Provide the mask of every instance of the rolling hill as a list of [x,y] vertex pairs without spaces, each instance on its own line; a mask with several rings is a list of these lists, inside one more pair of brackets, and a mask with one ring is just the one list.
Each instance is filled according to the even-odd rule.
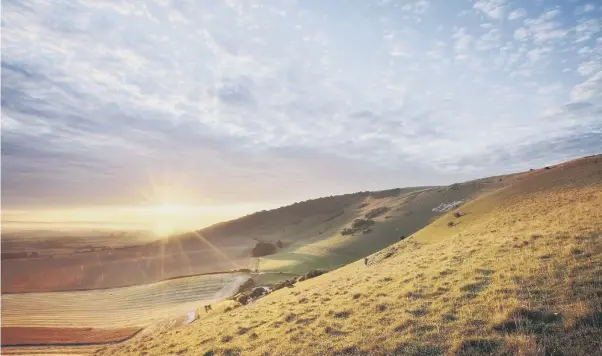
[[[477,180],[445,187],[419,187],[387,190],[378,192],[364,192],[314,199],[267,211],[258,212],[238,219],[214,225],[207,228],[146,243],[130,244],[119,243],[120,236],[95,237],[85,246],[73,237],[53,240],[53,236],[36,239],[2,239],[3,254],[13,254],[20,258],[2,258],[2,289],[4,293],[68,291],[123,287],[156,282],[172,278],[250,268],[264,271],[301,274],[312,268],[334,269],[396,242],[400,236],[407,236],[427,225],[432,219],[442,214],[439,205],[469,200],[487,191],[512,183],[522,175],[518,174]],[[257,259],[253,258],[252,251],[258,241],[284,244],[274,254]],[[356,219],[366,219],[367,214],[374,223],[370,228],[343,235],[343,230],[350,227]]]
[[[515,355],[593,355],[602,352],[602,178],[602,158],[598,155],[507,177],[492,178],[444,188],[427,188],[393,196],[364,198],[351,204],[357,212],[350,216],[341,215],[337,228],[348,226],[352,219],[381,204],[393,209],[392,218],[379,217],[371,232],[343,244],[334,232],[329,238],[313,240],[303,246],[291,245],[286,253],[302,253],[304,248],[317,257],[320,246],[326,249],[324,256],[347,253],[351,255],[362,246],[375,246],[386,240],[393,243],[399,233],[414,234],[369,256],[367,266],[360,260],[315,278],[276,291],[245,306],[229,300],[213,306],[213,310],[191,325],[135,338],[122,344],[100,348],[97,355],[165,355],[170,354],[211,355],[322,355],[326,354],[349,355],[389,354],[410,355]],[[398,208],[412,204],[412,217],[423,212],[431,217],[426,206],[433,208],[433,203],[463,200],[469,195],[474,199],[420,227],[423,220],[401,232],[406,211]],[[274,268],[296,268],[301,258],[291,258],[276,266],[277,256],[272,256],[267,264],[274,263]],[[372,244],[356,242],[365,237],[376,241]],[[421,211],[416,202],[423,202],[425,208]]]

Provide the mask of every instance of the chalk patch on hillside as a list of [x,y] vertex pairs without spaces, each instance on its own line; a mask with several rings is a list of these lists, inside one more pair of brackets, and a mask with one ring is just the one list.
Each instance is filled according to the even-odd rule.
[[439,212],[447,212],[456,208],[464,203],[464,200],[460,200],[449,203],[442,203],[438,206],[432,209],[432,211]]
[[186,318],[183,322],[184,326],[185,325],[192,323],[196,318],[196,313],[195,311],[191,311],[186,314]]

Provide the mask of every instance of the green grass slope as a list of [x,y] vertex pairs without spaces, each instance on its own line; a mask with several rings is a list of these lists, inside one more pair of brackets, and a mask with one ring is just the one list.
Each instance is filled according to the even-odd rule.
[[[198,232],[218,244],[224,241],[236,241],[240,244],[254,242],[248,238],[264,241],[282,241],[286,247],[275,254],[266,256],[251,262],[251,267],[258,268],[262,271],[302,274],[311,269],[335,269],[379,250],[398,241],[401,236],[408,236],[427,225],[443,212],[432,210],[443,203],[451,203],[457,201],[467,201],[490,190],[514,183],[521,176],[518,174],[477,180],[445,187],[423,187],[396,189],[378,192],[367,192],[317,199],[270,211],[258,213],[235,221],[223,223]],[[343,229],[351,227],[355,219],[367,219],[367,215],[376,209],[383,209],[383,213],[371,218],[374,222],[367,232],[360,230],[350,235],[342,233]]]
[[513,177],[512,184],[488,192],[461,207],[463,216],[457,218],[451,211],[410,237],[370,256],[368,267],[360,260],[321,276],[274,292],[252,304],[241,306],[231,300],[214,305],[212,313],[202,314],[200,320],[188,326],[138,337],[126,343],[97,350],[98,355],[237,355],[361,355],[380,354],[418,355],[595,355],[602,350],[602,188],[602,156],[594,156]]

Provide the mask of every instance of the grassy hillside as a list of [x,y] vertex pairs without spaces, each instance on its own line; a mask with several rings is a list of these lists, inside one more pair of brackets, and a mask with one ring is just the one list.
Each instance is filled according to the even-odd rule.
[[[427,225],[443,212],[433,209],[443,204],[470,200],[494,187],[509,184],[517,179],[518,175],[504,176],[441,187],[420,188],[409,190],[372,193],[349,207],[339,214],[329,217],[324,221],[311,221],[305,226],[290,226],[279,235],[283,240],[292,242],[290,246],[277,254],[263,257],[259,264],[261,270],[301,273],[313,268],[328,269],[335,269],[399,241],[400,237],[410,235]],[[369,232],[358,231],[350,235],[342,234],[343,229],[351,227],[355,219],[365,219],[379,209],[383,209],[384,213],[371,218],[375,223],[369,228]]]
[[[408,235],[427,225],[432,218],[442,213],[432,209],[443,203],[468,199],[488,189],[511,182],[514,176],[493,178],[445,187],[417,187],[374,192],[365,192],[315,199],[268,211],[264,211],[199,230],[137,245],[119,245],[119,236],[108,236],[90,240],[90,245],[81,246],[69,240],[18,239],[3,245],[3,252],[15,254],[18,258],[2,259],[2,289],[5,293],[65,291],[120,287],[150,283],[176,277],[246,268],[258,268],[267,271],[301,274],[312,268],[334,269],[398,241],[399,236]],[[358,231],[351,235],[342,236],[341,231],[352,224],[355,219],[362,218],[377,208],[386,208],[387,212],[372,218],[375,223],[369,232]],[[258,262],[250,254],[257,241],[283,242],[284,246],[274,254],[263,258]],[[26,258],[19,256],[25,252]]]
[[479,354],[566,355],[593,355],[602,352],[602,187],[602,156],[595,156],[515,176],[509,186],[491,190],[461,207],[462,217],[456,217],[453,210],[410,237],[370,256],[368,267],[361,260],[321,276],[272,293],[247,306],[238,306],[231,300],[214,306],[214,310],[189,326],[138,337],[128,342],[98,350],[99,355],[235,354],[254,355],[394,354],[407,355]]

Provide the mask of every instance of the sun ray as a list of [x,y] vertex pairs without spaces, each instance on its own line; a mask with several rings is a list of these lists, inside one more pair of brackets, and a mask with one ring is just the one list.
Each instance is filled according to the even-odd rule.
[[188,273],[189,275],[193,274],[191,262],[190,257],[186,251],[185,252],[182,246],[182,239],[177,239],[176,242],[181,254],[186,260],[186,265],[188,269]]
[[228,262],[236,269],[240,268],[240,266],[235,262],[228,258],[228,256],[223,253],[218,247],[209,242],[209,241],[196,231],[192,232],[203,242],[207,244],[211,249],[219,255],[224,258],[224,260]]

